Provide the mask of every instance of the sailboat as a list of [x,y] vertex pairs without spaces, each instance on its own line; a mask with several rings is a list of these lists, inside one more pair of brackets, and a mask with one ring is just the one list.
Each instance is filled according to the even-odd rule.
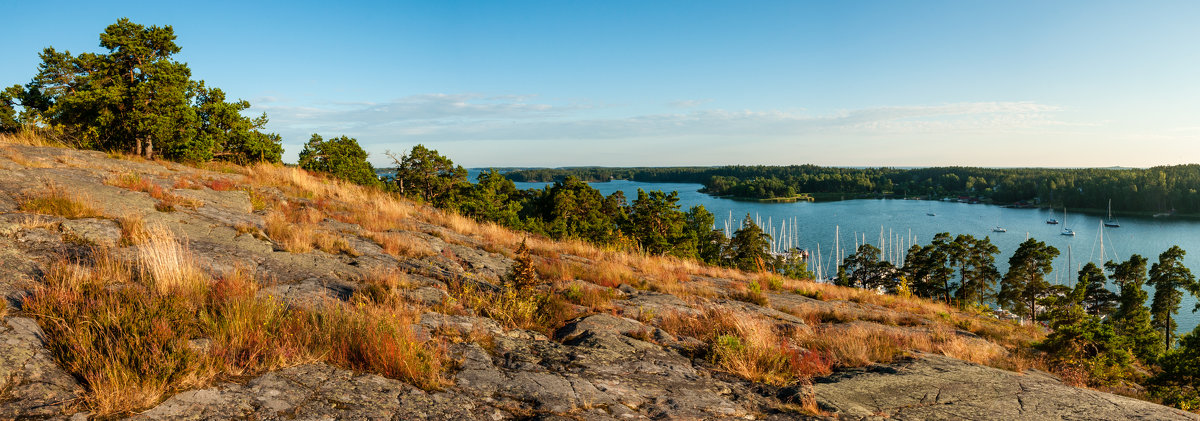
[[1066,217],[1067,219],[1066,212],[1067,214],[1066,209],[1064,205],[1064,210],[1063,229],[1061,233],[1061,235],[1068,236],[1075,236],[1075,232],[1071,229],[1066,227]]
[[1107,216],[1104,221],[1104,226],[1109,227],[1120,227],[1119,223],[1116,219],[1112,217],[1111,208],[1111,199],[1109,199],[1108,204],[1108,211]]
[[1006,232],[1007,230],[1000,225],[1000,219],[998,216],[997,220],[997,224],[992,230],[993,232],[1002,233]]
[[[1056,225],[1060,222],[1052,217],[1046,221],[1046,224]],[[1052,211],[1052,207],[1051,205],[1051,209]],[[1064,210],[1065,212],[1065,207]]]

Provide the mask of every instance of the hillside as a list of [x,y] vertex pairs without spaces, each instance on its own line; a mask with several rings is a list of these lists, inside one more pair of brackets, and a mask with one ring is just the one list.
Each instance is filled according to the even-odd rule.
[[0,332],[0,418],[271,419],[802,419],[806,418],[993,419],[1200,419],[1196,415],[1132,398],[1076,387],[1043,370],[1030,344],[1044,333],[923,300],[710,267],[679,259],[630,255],[576,242],[551,242],[284,166],[181,165],[92,151],[20,144],[10,137],[0,147]]

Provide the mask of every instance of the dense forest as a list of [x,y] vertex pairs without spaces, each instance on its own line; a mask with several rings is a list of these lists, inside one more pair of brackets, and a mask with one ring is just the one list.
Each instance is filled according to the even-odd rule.
[[1105,209],[1110,198],[1115,212],[1128,213],[1132,212],[1153,213],[1175,211],[1190,214],[1200,214],[1200,165],[1192,164],[1141,169],[1085,169],[940,167],[915,169],[822,167],[813,165],[772,166],[677,167],[532,169],[506,172],[505,176],[515,181],[552,181],[574,176],[586,181],[604,181],[619,179],[646,182],[681,182],[703,184],[703,192],[713,195],[760,199],[785,198],[804,193],[833,193],[858,196],[883,196],[939,198],[953,196],[964,196],[1000,204],[1024,203],[1085,209]]

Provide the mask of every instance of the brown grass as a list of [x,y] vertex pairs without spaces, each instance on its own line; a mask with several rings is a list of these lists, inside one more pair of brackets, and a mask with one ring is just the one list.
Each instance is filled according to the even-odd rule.
[[285,250],[294,253],[305,253],[313,250],[314,235],[315,229],[313,225],[305,223],[293,223],[283,212],[275,211],[269,211],[264,219],[266,228],[266,235],[281,246]]
[[338,234],[325,231],[315,231],[314,236],[313,243],[316,248],[327,253],[333,254],[344,253],[350,256],[358,256],[361,254],[355,250],[345,238]]
[[706,344],[705,349],[698,350],[720,369],[748,380],[778,385],[789,384],[797,380],[831,373],[831,362],[825,354],[804,350],[785,332],[778,330],[770,321],[758,316],[721,309],[710,309],[699,315],[672,313],[662,315],[659,327],[677,336],[687,336],[699,339]]
[[139,213],[131,213],[116,219],[121,229],[121,236],[120,241],[122,245],[138,245],[143,243],[149,238],[150,234],[145,224],[143,216]]
[[[548,335],[565,324],[567,320],[580,316],[560,295],[540,293],[532,290],[522,290],[515,288],[503,288],[499,291],[482,290],[469,280],[457,280],[448,283],[447,291],[454,301],[450,306],[459,306],[470,309],[484,316],[491,318],[507,328],[517,328],[536,331]],[[453,308],[443,308],[443,312],[451,313],[460,312]]]
[[142,277],[152,281],[153,288],[162,295],[180,291],[194,291],[206,287],[207,277],[200,268],[195,258],[185,245],[181,244],[170,230],[161,225],[152,225],[146,229],[146,237],[138,249],[138,256]]
[[[83,381],[83,403],[98,416],[125,414],[154,405],[168,395],[181,390],[204,386],[224,377],[250,375],[277,368],[318,361],[399,379],[429,390],[447,384],[443,373],[450,363],[438,341],[418,341],[409,327],[415,322],[415,309],[403,306],[380,307],[363,303],[350,307],[335,302],[312,309],[291,308],[277,299],[258,295],[258,284],[244,271],[234,271],[210,284],[206,278],[192,290],[169,287],[160,265],[169,260],[161,257],[180,252],[178,248],[157,253],[139,253],[136,263],[116,258],[105,249],[96,249],[82,258],[53,261],[46,271],[43,282],[24,303],[25,310],[37,319],[44,331],[48,350],[64,369]],[[190,339],[207,338],[211,343],[206,349],[191,347]],[[171,249],[152,242],[164,233],[155,233],[146,245]],[[107,287],[120,283],[120,288]]]
[[369,232],[366,236],[379,245],[385,253],[397,257],[405,257],[420,258],[434,255],[435,253],[426,242],[420,240],[409,234],[404,233],[382,232]]
[[22,211],[43,214],[60,216],[73,219],[78,218],[101,217],[102,213],[97,209],[93,201],[85,195],[69,192],[64,188],[55,184],[48,183],[45,187],[34,192],[30,192],[18,198],[18,208]]
[[104,184],[125,188],[130,190],[144,192],[158,201],[155,208],[162,212],[172,212],[178,207],[188,207],[194,209],[203,205],[203,203],[199,201],[182,197],[169,191],[158,184],[154,183],[139,174],[132,172],[110,176],[104,180]]
[[3,156],[21,166],[28,168],[50,168],[52,165],[41,160],[30,160],[25,155],[13,148],[9,147],[2,147],[0,151],[3,151]]
[[0,144],[11,144],[31,146],[54,147],[62,147],[63,145],[58,142],[52,140],[46,136],[41,135],[32,130],[22,130],[15,133],[0,133]]

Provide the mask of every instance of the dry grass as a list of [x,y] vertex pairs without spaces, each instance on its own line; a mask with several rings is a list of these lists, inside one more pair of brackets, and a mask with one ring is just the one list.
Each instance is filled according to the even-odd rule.
[[338,234],[324,231],[317,231],[314,233],[313,244],[317,249],[332,254],[344,253],[350,256],[358,256],[361,254],[351,246],[348,240]]
[[137,245],[142,244],[149,238],[150,234],[145,224],[143,216],[139,213],[131,213],[116,219],[121,230],[121,236],[120,241],[122,245]]
[[102,213],[97,209],[93,201],[85,195],[72,193],[60,186],[48,183],[45,187],[36,191],[27,193],[18,198],[18,208],[22,211],[43,214],[60,216],[73,219],[78,218],[101,217]]
[[203,181],[203,185],[214,191],[230,191],[236,189],[237,187],[236,183],[231,180],[227,178],[214,178]]
[[21,166],[28,168],[50,168],[52,165],[41,160],[30,160],[25,155],[13,148],[9,147],[2,147],[0,151],[2,151],[3,156]]
[[34,229],[44,229],[57,231],[59,229],[60,223],[48,219],[37,215],[27,215],[20,218],[17,223],[18,228],[23,230]]
[[281,246],[285,250],[294,253],[307,253],[313,249],[315,228],[312,224],[292,223],[284,213],[270,210],[264,219],[266,228],[266,235]]
[[188,207],[194,209],[203,205],[203,203],[193,199],[189,199],[175,194],[134,172],[131,172],[122,174],[110,176],[104,180],[104,184],[125,188],[130,190],[144,192],[158,201],[155,208],[162,212],[173,212],[178,206]]
[[[320,360],[343,367],[399,379],[429,390],[447,384],[443,373],[450,364],[439,341],[418,341],[411,330],[416,310],[400,305],[382,307],[363,303],[350,307],[335,302],[312,309],[291,308],[277,299],[258,295],[258,284],[244,271],[234,271],[210,284],[205,277],[193,290],[161,287],[169,284],[161,266],[169,257],[186,251],[152,242],[161,235],[152,226],[152,239],[144,246],[163,247],[159,253],[139,253],[137,261],[129,262],[116,258],[105,249],[94,249],[83,258],[54,261],[45,272],[44,283],[26,299],[24,307],[43,327],[48,349],[63,368],[83,381],[83,403],[98,416],[125,414],[154,405],[173,392],[204,386],[223,377],[253,375],[267,370]],[[211,342],[207,348],[192,347],[189,340],[203,337]]]
[[138,256],[142,277],[151,281],[152,287],[162,295],[181,291],[195,291],[205,287],[208,279],[199,266],[194,255],[178,240],[170,230],[161,225],[152,225],[146,229],[146,237],[138,249]]
[[441,310],[447,313],[461,313],[455,306],[472,309],[479,314],[491,318],[507,328],[517,328],[536,331],[548,335],[565,324],[567,320],[580,316],[560,295],[541,293],[531,290],[523,290],[515,288],[504,288],[499,291],[492,291],[479,288],[469,280],[457,280],[448,283],[447,291],[454,301]]
[[413,286],[406,273],[393,269],[379,269],[367,273],[357,279],[362,286],[351,298],[351,302],[363,302],[389,306],[395,306],[402,302],[400,291],[413,288]]
[[31,130],[22,130],[15,133],[0,133],[0,144],[11,144],[31,146],[54,147],[62,147],[63,145],[37,133]]
[[564,299],[571,303],[585,307],[595,312],[610,312],[616,308],[612,305],[612,300],[616,297],[616,293],[613,289],[606,287],[589,286],[585,284],[573,283],[567,285],[559,285],[554,288]]
[[663,314],[659,322],[659,327],[677,336],[687,336],[699,339],[706,344],[706,348],[700,351],[719,369],[752,381],[781,385],[819,375],[828,375],[831,371],[831,361],[822,353],[803,350],[789,334],[776,328],[771,322],[758,316],[721,309],[710,309],[699,315],[691,315],[676,313]]
[[366,236],[381,247],[385,253],[397,257],[406,257],[419,258],[431,256],[436,254],[429,246],[426,242],[422,241],[411,235],[406,233],[380,232],[369,232]]

